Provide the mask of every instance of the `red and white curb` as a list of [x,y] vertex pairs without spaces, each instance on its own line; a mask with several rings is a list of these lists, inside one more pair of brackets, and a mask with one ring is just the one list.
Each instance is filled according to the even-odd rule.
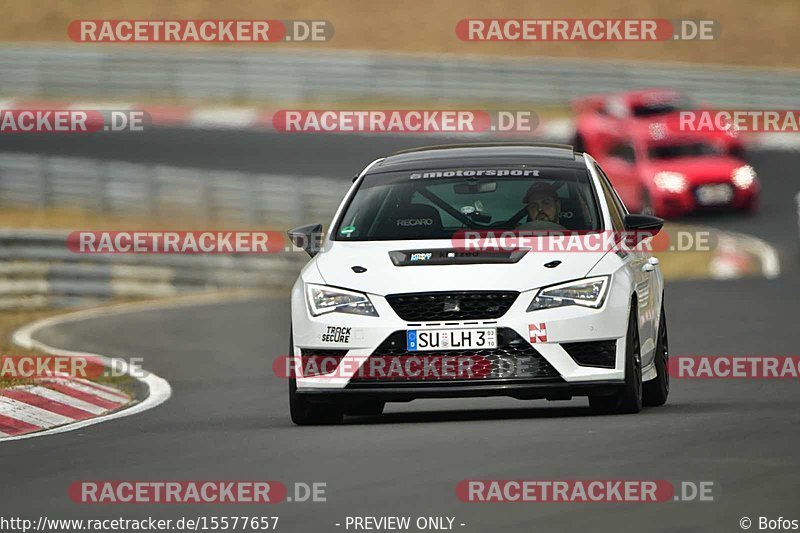
[[[159,126],[192,129],[223,130],[255,130],[274,131],[273,116],[278,109],[259,107],[206,106],[147,104],[138,104],[134,102],[104,102],[13,99],[0,100],[0,109],[7,110],[55,109],[62,110],[88,110],[145,111],[149,115],[152,125]],[[561,142],[570,142],[573,130],[572,119],[541,120],[536,130],[530,133],[499,133],[490,131],[479,133],[421,133],[413,134],[422,137],[438,136],[442,135],[469,138],[500,137],[515,138],[531,136]],[[344,135],[369,135],[362,132],[337,132]],[[382,135],[410,135],[406,133],[383,133]]]
[[[101,102],[79,101],[37,100],[11,98],[0,101],[0,110],[22,110],[39,109],[145,111],[150,117],[152,125],[158,126],[191,129],[222,130],[253,130],[274,131],[272,119],[276,109],[250,106],[240,107],[228,106],[140,104],[133,102]],[[476,133],[438,133],[416,134],[420,136],[435,136],[440,135],[482,138],[487,137],[533,137],[550,141],[567,143],[571,142],[574,130],[574,123],[572,118],[556,118],[541,121],[536,130],[530,134],[499,134],[495,132]],[[747,135],[747,142],[752,147],[769,150],[790,151],[800,150],[800,133],[753,133]],[[385,133],[381,135],[409,135],[404,133]],[[366,133],[354,133],[360,135]]]
[[[141,104],[133,102],[107,102],[40,100],[10,98],[0,101],[0,110],[60,109],[69,110],[110,110],[127,111],[136,110],[148,112],[152,125],[191,129],[226,130],[257,130],[274,131],[272,118],[277,109],[251,106],[239,107],[230,106]],[[528,137],[532,135],[536,138],[565,143],[571,142],[574,130],[574,121],[570,118],[556,118],[541,121],[536,130],[530,134],[499,134],[495,132],[475,133],[438,133],[416,134],[420,136],[432,136],[441,135],[474,137],[478,138],[489,137]],[[800,150],[800,133],[758,133],[747,135],[748,144],[754,147],[764,149],[793,151]],[[384,135],[395,135],[394,133],[385,133]],[[397,135],[409,135],[402,133]]]
[[[172,390],[167,381],[152,373],[142,373],[142,369],[136,369],[135,375],[125,361],[117,359],[112,365],[117,373],[125,373],[140,381],[148,392],[145,398],[135,403],[126,393],[115,388],[80,379],[54,377],[38,381],[33,385],[29,385],[0,390],[0,417],[0,442],[57,434],[75,430],[103,422],[133,415],[154,408],[170,398]],[[27,349],[33,349],[61,357],[89,357],[101,360],[110,367],[113,359],[97,354],[60,349],[36,340],[32,336],[40,329],[82,320],[136,311],[170,306],[171,301],[115,306],[85,310],[47,318],[34,322],[15,331],[12,337],[13,343]]]
[[128,394],[117,388],[67,376],[57,377],[37,379],[35,384],[18,386],[0,390],[0,438],[13,437],[90,419],[112,412],[125,406],[133,400]]
[[197,106],[148,104],[138,104],[134,102],[114,102],[41,100],[13,99],[0,100],[0,109],[9,111],[20,110],[52,109],[63,110],[88,110],[145,111],[149,115],[153,125],[197,129],[260,129],[271,130],[274,110],[254,107]]
[[779,255],[773,246],[762,240],[753,236],[725,231],[719,231],[717,249],[709,267],[711,278],[721,280],[736,279],[750,275],[758,274],[767,279],[774,279],[779,277],[781,273]]
[[[93,409],[99,413],[81,420],[67,421],[59,417],[64,413],[44,413],[50,420],[63,422],[63,425],[53,425],[49,428],[22,434],[0,437],[0,442],[51,435],[76,430],[92,425],[141,413],[165,403],[172,396],[172,389],[168,381],[150,372],[144,372],[138,367],[135,373],[123,360],[115,359],[112,365],[116,373],[128,372],[148,389],[148,395],[140,401],[129,403],[115,410],[112,404],[120,399],[117,395],[119,391],[102,390],[105,386],[73,379],[67,384],[58,378],[50,380],[47,386],[36,384],[66,395],[64,386],[86,394],[78,399],[86,403],[73,401],[71,407],[83,406],[84,410]],[[261,297],[247,292],[193,295],[170,300],[115,305],[78,311],[37,321],[18,329],[12,336],[12,341],[23,348],[34,349],[53,355],[64,357],[76,356],[98,358],[111,365],[113,359],[96,354],[59,349],[32,338],[41,329],[94,318],[121,315],[138,312],[216,304],[223,302],[250,300]],[[97,407],[98,398],[108,402]],[[29,419],[28,423],[38,427],[43,427]],[[95,407],[107,408],[103,413]],[[56,398],[54,394],[46,392],[51,398]],[[87,403],[96,405],[90,408]]]

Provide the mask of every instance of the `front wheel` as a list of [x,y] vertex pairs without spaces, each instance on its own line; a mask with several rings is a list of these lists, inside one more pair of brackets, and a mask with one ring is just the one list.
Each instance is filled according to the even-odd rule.
[[638,330],[637,310],[636,305],[632,305],[626,337],[625,372],[625,381],[623,387],[612,395],[606,396],[589,396],[590,407],[596,414],[619,414],[624,413],[629,414],[638,413],[642,407],[642,389],[641,354]]
[[297,425],[330,425],[342,423],[343,418],[343,414],[341,409],[337,406],[329,404],[312,402],[301,394],[297,393],[296,379],[292,377],[289,384],[289,393],[290,415],[292,422]]
[[660,406],[665,404],[667,400],[670,388],[669,373],[669,357],[668,342],[666,318],[664,308],[662,304],[657,340],[655,358],[655,363],[657,374],[656,378],[643,384],[643,403],[647,406]]
[[[343,419],[343,414],[341,409],[337,406],[329,404],[313,402],[303,395],[297,393],[297,385],[295,377],[292,375],[289,380],[289,399],[290,417],[293,423],[297,425],[328,425],[341,423]],[[289,349],[289,353],[294,354],[293,335],[290,330]]]

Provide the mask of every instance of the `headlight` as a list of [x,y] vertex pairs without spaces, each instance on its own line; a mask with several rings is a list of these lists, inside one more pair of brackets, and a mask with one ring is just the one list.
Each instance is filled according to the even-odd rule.
[[681,193],[687,189],[688,183],[685,175],[677,172],[663,171],[654,175],[654,183],[659,189],[674,193]]
[[379,316],[366,294],[326,286],[307,284],[306,289],[307,301],[310,311],[313,316],[317,316],[332,312],[336,312],[368,316]]
[[540,289],[527,309],[528,312],[541,309],[575,305],[594,308],[600,308],[604,302],[610,281],[610,276],[587,278]]
[[734,169],[731,176],[733,182],[735,186],[741,189],[747,189],[753,184],[756,178],[756,174],[753,168],[747,164]]

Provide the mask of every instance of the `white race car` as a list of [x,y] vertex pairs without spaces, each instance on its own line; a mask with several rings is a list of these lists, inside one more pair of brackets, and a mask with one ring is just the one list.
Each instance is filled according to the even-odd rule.
[[[387,401],[408,401],[418,398],[508,396],[520,399],[562,400],[585,395],[594,411],[602,413],[637,413],[643,405],[663,405],[669,392],[667,332],[663,303],[663,278],[656,259],[642,246],[587,246],[589,237],[615,235],[610,241],[620,245],[619,235],[657,234],[664,222],[657,217],[629,214],[596,161],[566,145],[520,143],[440,146],[400,152],[372,162],[355,179],[323,239],[321,224],[304,226],[288,232],[291,240],[312,255],[292,289],[289,396],[291,419],[297,424],[339,423],[344,415],[380,415]],[[564,244],[575,237],[577,248]]]

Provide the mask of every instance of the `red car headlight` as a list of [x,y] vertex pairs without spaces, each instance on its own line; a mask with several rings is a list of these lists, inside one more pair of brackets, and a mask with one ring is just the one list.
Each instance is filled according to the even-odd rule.
[[688,187],[688,181],[685,175],[677,172],[665,171],[655,173],[654,180],[656,187],[662,190],[673,193],[680,193],[685,191]]
[[749,165],[743,165],[733,170],[731,176],[733,184],[740,189],[746,189],[752,186],[756,179],[757,175],[753,168]]

